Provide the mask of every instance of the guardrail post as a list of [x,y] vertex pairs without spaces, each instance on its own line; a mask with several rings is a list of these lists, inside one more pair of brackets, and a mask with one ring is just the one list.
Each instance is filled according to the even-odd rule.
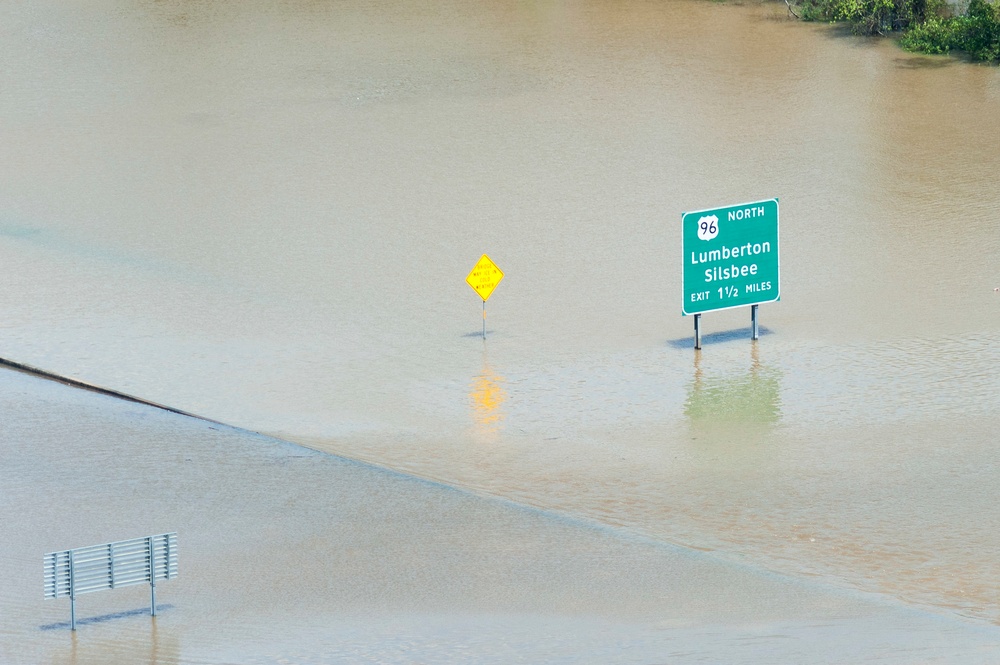
[[76,631],[75,595],[75,576],[74,553],[71,549],[69,552],[69,576],[70,588],[71,610],[71,630]]
[[149,536],[147,540],[149,554],[150,576],[151,598],[151,616],[156,616],[155,599],[155,578],[156,574],[155,569],[153,536]]

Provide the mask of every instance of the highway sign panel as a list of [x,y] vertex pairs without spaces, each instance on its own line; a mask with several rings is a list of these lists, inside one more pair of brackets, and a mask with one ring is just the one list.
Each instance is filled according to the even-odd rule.
[[488,256],[484,254],[467,277],[467,282],[480,296],[484,302],[489,298],[493,291],[505,275]]
[[778,198],[682,214],[683,282],[682,314],[687,315],[776,301],[780,299],[778,227]]

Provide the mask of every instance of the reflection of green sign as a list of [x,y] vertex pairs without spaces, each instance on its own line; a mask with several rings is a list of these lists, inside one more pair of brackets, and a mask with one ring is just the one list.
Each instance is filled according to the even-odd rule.
[[688,315],[779,300],[778,199],[771,199],[721,208],[686,213],[682,216],[683,250],[683,314]]
[[746,375],[714,377],[709,379],[696,378],[689,392],[685,407],[685,414],[693,421],[703,423],[731,423],[768,425],[778,422],[780,418],[780,375],[774,370],[755,370]]

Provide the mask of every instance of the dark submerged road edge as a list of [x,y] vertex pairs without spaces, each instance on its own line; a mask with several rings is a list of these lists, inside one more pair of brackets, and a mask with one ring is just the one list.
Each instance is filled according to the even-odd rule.
[[61,375],[25,364],[0,357],[0,367],[3,367],[73,387],[120,399],[135,403],[153,407],[165,411],[211,423],[231,427],[228,424],[212,419],[148,400]]

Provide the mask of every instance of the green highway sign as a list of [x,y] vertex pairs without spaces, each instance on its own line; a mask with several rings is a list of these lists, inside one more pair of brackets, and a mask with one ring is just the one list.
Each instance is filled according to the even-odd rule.
[[687,315],[776,301],[780,296],[779,280],[778,203],[777,198],[682,214],[683,254],[683,293],[682,314]]

